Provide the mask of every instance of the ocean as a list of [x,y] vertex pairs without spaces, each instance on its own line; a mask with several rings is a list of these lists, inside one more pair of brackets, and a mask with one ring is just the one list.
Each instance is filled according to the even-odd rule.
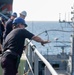
[[46,46],[42,46],[40,43],[33,41],[32,40],[33,43],[37,48],[40,53],[44,55],[45,54],[52,54],[50,55],[55,54],[55,55],[61,53],[64,48],[64,53],[65,51],[68,55],[70,53],[71,49],[71,36],[73,32],[72,33],[73,29],[71,25],[72,24],[66,23],[60,23],[57,21],[28,21],[26,22],[28,26],[29,27],[25,28],[34,34],[37,35],[43,39],[44,40],[49,40],[52,42],[44,45]]

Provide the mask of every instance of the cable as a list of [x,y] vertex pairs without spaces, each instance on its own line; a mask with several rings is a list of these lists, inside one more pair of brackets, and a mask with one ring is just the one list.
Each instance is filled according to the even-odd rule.
[[[69,31],[61,30],[53,29],[49,29],[51,30],[46,30],[36,35],[37,36],[42,35],[40,34],[46,33],[48,36],[48,40],[49,38],[49,34],[46,32],[53,31],[65,32],[70,33],[68,32],[72,32],[74,31]],[[30,41],[30,42],[28,42],[26,46],[24,46],[26,49],[27,45],[32,41],[32,37]],[[52,42],[52,41],[51,40],[51,42]]]

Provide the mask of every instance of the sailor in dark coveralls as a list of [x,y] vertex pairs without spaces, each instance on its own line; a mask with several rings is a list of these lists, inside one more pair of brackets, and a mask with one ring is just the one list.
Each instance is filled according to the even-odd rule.
[[17,13],[15,12],[11,14],[11,16],[5,24],[5,28],[4,39],[6,38],[6,37],[10,32],[13,28],[12,29],[12,24],[13,20],[17,17]]
[[7,36],[5,40],[4,46],[3,50],[4,48],[4,50],[1,60],[1,66],[3,70],[3,75],[16,75],[18,71],[18,68],[21,56],[22,55],[24,46],[25,38],[32,39],[36,41],[36,42],[40,42],[42,45],[50,42],[47,40],[45,41],[40,38],[41,37],[36,36],[24,28],[28,26],[26,25],[24,20],[23,19],[19,17],[20,18],[16,18],[13,22],[14,28],[16,28],[12,30]]

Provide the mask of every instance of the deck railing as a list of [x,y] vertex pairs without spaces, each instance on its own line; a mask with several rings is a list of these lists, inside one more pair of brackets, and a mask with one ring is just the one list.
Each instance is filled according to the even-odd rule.
[[[39,75],[38,71],[39,73],[38,69],[39,71],[38,67],[38,63],[39,65],[38,61],[40,60],[45,64],[45,68],[46,66],[50,74],[48,75],[59,75],[57,73],[51,65],[40,53],[37,49],[32,43],[30,40],[26,39],[25,46],[26,44],[26,51],[25,49],[27,63],[25,63],[25,72],[27,72],[30,68],[30,70],[28,75]],[[46,75],[46,74],[47,73],[43,74]]]

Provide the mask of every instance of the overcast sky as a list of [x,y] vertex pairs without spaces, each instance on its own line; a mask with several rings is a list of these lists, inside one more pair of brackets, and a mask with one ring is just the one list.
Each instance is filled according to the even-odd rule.
[[59,13],[61,13],[60,16],[61,19],[65,19],[69,20],[71,15],[70,14],[70,13],[72,9],[71,8],[74,4],[74,0],[13,0],[13,12],[17,12],[19,16],[19,13],[24,10],[27,11],[27,15],[26,20],[31,21],[58,21],[59,19]]

